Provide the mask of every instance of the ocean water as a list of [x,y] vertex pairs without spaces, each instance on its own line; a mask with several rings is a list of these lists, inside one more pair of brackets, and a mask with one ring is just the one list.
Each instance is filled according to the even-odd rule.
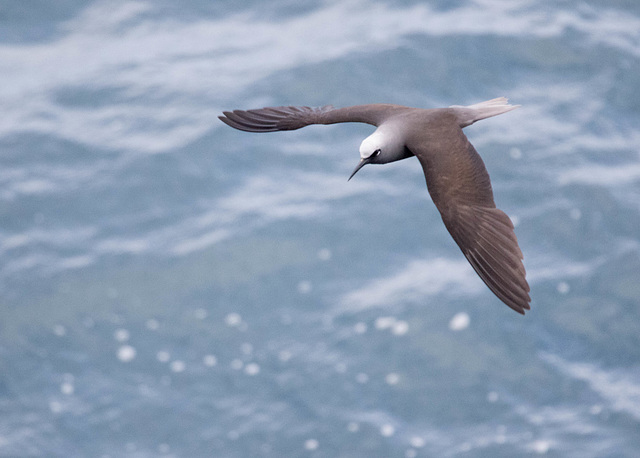
[[[640,2],[628,0],[593,1],[469,0],[420,2],[408,0],[270,1],[108,1],[60,0],[0,3],[0,456],[149,457],[627,457],[640,455]],[[482,284],[448,235],[427,193],[421,169],[415,158],[388,165],[366,167],[348,183],[361,140],[373,130],[365,125],[312,126],[298,131],[257,135],[232,130],[216,119],[222,110],[278,105],[347,105],[382,102],[428,107],[475,103],[504,95],[522,108],[464,129],[491,173],[496,203],[514,219],[532,290],[532,309],[524,318],[507,308]]]

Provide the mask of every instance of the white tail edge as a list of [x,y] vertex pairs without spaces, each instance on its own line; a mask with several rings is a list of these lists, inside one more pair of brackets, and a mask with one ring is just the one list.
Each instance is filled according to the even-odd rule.
[[461,128],[471,125],[477,121],[502,114],[520,107],[520,105],[509,105],[507,97],[501,97],[467,106],[454,105],[449,108],[455,109],[459,124]]

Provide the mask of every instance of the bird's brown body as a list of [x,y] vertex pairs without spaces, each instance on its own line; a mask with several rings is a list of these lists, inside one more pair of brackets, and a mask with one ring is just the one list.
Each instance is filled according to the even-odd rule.
[[489,176],[481,158],[461,129],[481,119],[509,111],[517,107],[506,104],[506,99],[501,98],[466,107],[458,106],[439,109],[421,109],[385,104],[362,105],[337,109],[329,106],[320,108],[298,107],[278,107],[244,111],[225,112],[219,119],[237,129],[252,132],[269,132],[298,129],[311,124],[330,124],[346,122],[360,122],[377,126],[376,132],[362,142],[361,161],[355,172],[366,163],[387,163],[415,155],[422,165],[428,189],[447,229],[475,271],[496,296],[514,310],[522,314],[530,308],[529,287],[522,261],[523,257],[516,238],[512,222],[504,212],[496,208]]

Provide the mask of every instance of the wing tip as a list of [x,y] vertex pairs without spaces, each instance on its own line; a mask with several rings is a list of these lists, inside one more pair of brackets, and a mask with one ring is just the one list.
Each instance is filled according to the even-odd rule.
[[238,130],[255,133],[266,132],[271,132],[280,130],[274,122],[251,117],[251,112],[244,110],[234,110],[232,111],[223,111],[223,115],[218,116],[218,119],[229,126]]
[[281,106],[277,107],[266,107],[258,109],[224,111],[222,116],[217,117],[226,124],[236,129],[248,132],[270,132],[291,130],[295,130],[310,124],[317,124],[317,116],[327,111],[327,107],[314,108],[303,106],[299,107],[293,106]]
[[227,116],[228,116],[229,112],[223,112],[223,115],[219,115],[218,118],[219,120],[228,125],[232,127],[233,127],[230,120]]
[[524,316],[525,315],[525,311],[529,311],[531,310],[530,303],[526,302],[522,304],[511,304],[507,303],[505,304],[518,313]]
[[522,272],[516,272],[513,268],[505,270],[501,267],[503,264],[486,252],[476,249],[462,251],[472,267],[480,278],[495,295],[499,299],[510,308],[524,316],[526,310],[530,310],[530,289],[522,263],[519,263],[522,268]]

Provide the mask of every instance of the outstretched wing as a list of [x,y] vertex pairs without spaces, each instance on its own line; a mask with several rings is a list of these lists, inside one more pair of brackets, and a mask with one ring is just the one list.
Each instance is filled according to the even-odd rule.
[[479,276],[498,298],[511,308],[523,315],[530,307],[529,285],[526,280],[524,267],[522,263],[522,254],[519,248],[512,224],[508,216],[499,209],[487,207],[458,205],[455,209],[448,209],[445,213],[441,211],[445,225],[465,256]]
[[336,108],[329,106],[314,108],[305,106],[301,107],[288,106],[278,107],[269,107],[258,109],[226,111],[218,118],[231,127],[248,132],[270,132],[292,130],[298,129],[313,124],[331,124],[345,122],[358,122],[370,124],[377,126],[398,110],[405,108],[397,105],[383,104],[370,104],[341,108]]
[[530,309],[529,285],[526,280],[526,273],[522,261],[523,256],[518,244],[513,225],[509,217],[495,206],[490,179],[482,160],[455,121],[445,120],[429,128],[428,138],[422,137],[407,146],[419,159],[423,167],[429,192],[442,217],[445,226],[475,271],[496,296],[511,308],[521,314]]

